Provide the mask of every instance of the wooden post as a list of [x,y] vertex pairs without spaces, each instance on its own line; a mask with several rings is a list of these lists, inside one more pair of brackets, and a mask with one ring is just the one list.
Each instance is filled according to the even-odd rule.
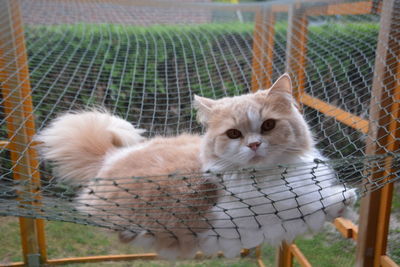
[[294,4],[290,6],[288,14],[288,20],[289,20],[287,36],[286,59],[286,71],[289,73],[293,80],[294,96],[300,106],[301,103],[300,99],[302,94],[304,93],[305,81],[305,73],[306,63],[308,23],[308,19],[304,8],[299,4]]
[[254,92],[260,89],[268,89],[272,85],[273,65],[274,39],[275,29],[274,31],[275,21],[275,15],[271,9],[265,10],[263,9],[256,12],[255,27],[253,41],[253,62],[252,69],[253,67],[252,78],[252,91]]
[[[370,127],[367,142],[366,154],[383,154],[398,149],[400,136],[399,124],[400,112],[400,66],[399,62],[400,52],[400,18],[397,13],[400,12],[400,0],[384,0],[381,15],[379,36],[375,62],[375,66],[370,109]],[[393,189],[393,183],[390,183],[380,190],[370,193],[362,199],[360,211],[360,221],[356,259],[356,266],[372,266],[376,267],[380,266],[386,252],[388,230]],[[391,167],[391,159],[388,157],[384,168],[375,169],[371,179],[378,179],[395,171]],[[387,179],[391,179],[393,175],[390,175]]]
[[256,259],[258,267],[266,267],[266,266],[263,261],[262,258],[262,246],[260,245],[256,247],[255,252]]
[[282,242],[281,247],[277,249],[276,256],[276,266],[279,267],[293,267],[293,254],[292,254],[290,249],[290,245],[285,242]]
[[[287,35],[286,60],[286,70],[293,79],[294,96],[300,106],[301,104],[301,96],[304,92],[305,72],[306,59],[307,33],[308,20],[304,10],[300,4],[294,4],[289,7],[288,18],[289,22]],[[276,253],[277,257],[276,261],[278,267],[289,267],[293,266],[293,256],[290,250],[290,244],[283,243]]]
[[[28,65],[25,45],[23,28],[19,6],[19,0],[0,0],[0,17],[2,28],[0,52],[0,79],[2,83],[1,91],[4,103],[4,110],[6,118],[9,142],[8,147],[11,153],[11,159],[13,163],[13,178],[19,181],[24,181],[23,185],[24,189],[18,192],[20,201],[23,203],[33,207],[38,205],[40,198],[37,193],[40,185],[40,179],[35,151],[32,147],[32,138],[35,132],[34,121],[32,111],[31,89],[30,86]],[[46,251],[43,220],[38,220],[19,217],[20,224],[21,238],[24,261],[29,266],[33,266],[46,261]],[[24,200],[24,196],[33,197],[34,199]]]
[[262,58],[263,54],[262,47],[263,41],[262,30],[263,24],[264,10],[262,9],[257,11],[255,15],[255,22],[253,38],[253,47],[252,70],[252,87],[251,89],[253,93],[262,87],[262,81],[261,77],[263,73],[262,64]]

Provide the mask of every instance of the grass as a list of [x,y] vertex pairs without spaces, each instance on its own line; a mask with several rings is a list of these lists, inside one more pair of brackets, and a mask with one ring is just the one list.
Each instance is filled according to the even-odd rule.
[[[99,24],[91,24],[87,23],[75,24],[47,25],[44,26],[40,25],[30,26],[31,28],[40,29],[44,31],[56,32],[62,34],[72,30],[79,35],[86,35],[89,30],[93,34],[102,34],[105,32],[110,32],[121,34],[134,34],[138,35],[151,33],[152,34],[157,32],[162,33],[169,32],[170,34],[182,32],[206,32],[210,31],[223,32],[228,32],[232,31],[239,34],[252,32],[255,24],[248,22],[231,22],[229,23],[208,23],[196,25],[157,25],[157,24],[144,27],[143,26],[110,24],[105,23]],[[287,23],[277,23],[279,28],[287,27]]]
[[[46,232],[48,255],[50,259],[69,257],[73,257],[97,255],[127,254],[147,252],[119,242],[116,234],[105,230],[93,227],[61,222],[46,222]],[[342,239],[337,232],[328,227],[325,231],[316,235],[311,238],[300,238],[296,242],[303,252],[314,266],[339,266],[335,263],[340,262],[340,266],[354,266],[354,245],[352,241]],[[17,218],[5,217],[0,217],[0,240],[2,240],[0,247],[0,263],[8,263],[22,260],[21,253],[18,222]],[[220,266],[245,267],[256,266],[254,251],[248,257],[232,259],[216,258],[203,260],[185,261],[180,261],[175,265],[181,267]],[[65,266],[80,266],[84,267],[107,266],[114,266],[119,267],[128,266],[132,266],[132,262],[102,262],[104,263],[72,264]],[[266,245],[263,248],[263,259],[267,266],[274,266],[275,249]],[[135,266],[141,266],[164,267],[171,266],[171,263],[164,261],[135,261]]]
[[395,185],[393,197],[392,204],[392,211],[397,215],[395,215],[398,220],[400,220],[400,183],[399,183],[395,184]]
[[[340,266],[354,266],[355,260],[355,243],[354,241],[342,238],[338,232],[332,227],[327,227],[323,233],[319,233],[311,238],[299,238],[296,242],[297,246],[298,246],[313,266],[335,267]],[[294,266],[300,266],[299,264]]]
[[6,263],[10,262],[21,261],[21,248],[20,243],[19,228],[18,219],[9,217],[0,217],[0,241],[1,239],[0,248],[0,263]]
[[[124,254],[130,254],[147,252],[119,242],[116,233],[99,228],[88,226],[53,221],[46,223],[46,234],[48,255],[50,259],[99,255]],[[323,231],[317,234],[300,238],[295,242],[313,266],[335,267],[340,266],[354,266],[355,260],[355,243],[351,240],[344,239],[331,225],[327,225]],[[19,233],[18,219],[11,217],[0,217],[0,264],[22,261]],[[395,262],[400,263],[400,185],[396,185],[392,207],[393,214],[391,221],[391,228],[389,236],[388,253]],[[219,258],[191,261],[179,261],[175,266],[183,267],[218,266],[247,267],[256,266],[254,251],[248,257],[232,259]],[[65,266],[80,266],[84,267],[111,266],[119,267],[132,266],[132,262],[102,262],[104,263],[72,264]],[[267,266],[274,266],[275,248],[263,245],[263,259]],[[171,266],[171,262],[161,261],[135,261],[134,266],[143,267],[164,267]],[[295,262],[294,266],[300,266]]]
[[400,263],[400,183],[396,183],[398,184],[395,184],[394,193],[392,203],[392,214],[390,222],[390,226],[388,244],[388,253],[391,258],[397,263]]

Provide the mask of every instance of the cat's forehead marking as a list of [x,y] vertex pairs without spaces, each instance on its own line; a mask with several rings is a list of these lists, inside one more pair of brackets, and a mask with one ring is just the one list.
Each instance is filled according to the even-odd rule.
[[260,125],[261,115],[259,110],[254,107],[249,107],[247,111],[247,116],[249,120],[251,129],[253,131],[257,131]]

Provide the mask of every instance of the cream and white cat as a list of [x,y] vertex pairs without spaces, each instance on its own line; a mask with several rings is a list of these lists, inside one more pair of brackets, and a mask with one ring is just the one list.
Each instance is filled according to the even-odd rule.
[[[205,136],[184,134],[176,137],[157,137],[149,140],[141,136],[142,130],[136,129],[129,123],[105,112],[93,111],[64,114],[55,120],[37,136],[42,156],[54,162],[57,176],[84,185],[75,203],[78,210],[93,220],[120,231],[121,240],[154,249],[164,258],[191,258],[199,249],[209,256],[221,250],[228,257],[239,255],[241,248],[252,248],[264,242],[276,245],[285,240],[290,242],[299,235],[320,229],[325,221],[340,216],[345,208],[355,197],[355,191],[337,183],[335,172],[323,163],[314,159],[322,157],[314,146],[311,133],[293,98],[290,77],[285,73],[270,89],[244,95],[215,100],[196,96],[194,104],[198,111],[198,120],[206,126]],[[254,168],[254,171],[244,171],[243,168]]]

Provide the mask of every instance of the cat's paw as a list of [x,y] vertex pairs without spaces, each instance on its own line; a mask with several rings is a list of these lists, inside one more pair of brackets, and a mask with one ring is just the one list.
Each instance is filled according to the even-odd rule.
[[326,210],[328,218],[326,219],[331,220],[332,220],[338,217],[345,217],[346,214],[349,208],[350,208],[355,204],[357,200],[357,196],[356,191],[355,189],[347,189],[346,191],[336,197],[335,202],[329,206]]

